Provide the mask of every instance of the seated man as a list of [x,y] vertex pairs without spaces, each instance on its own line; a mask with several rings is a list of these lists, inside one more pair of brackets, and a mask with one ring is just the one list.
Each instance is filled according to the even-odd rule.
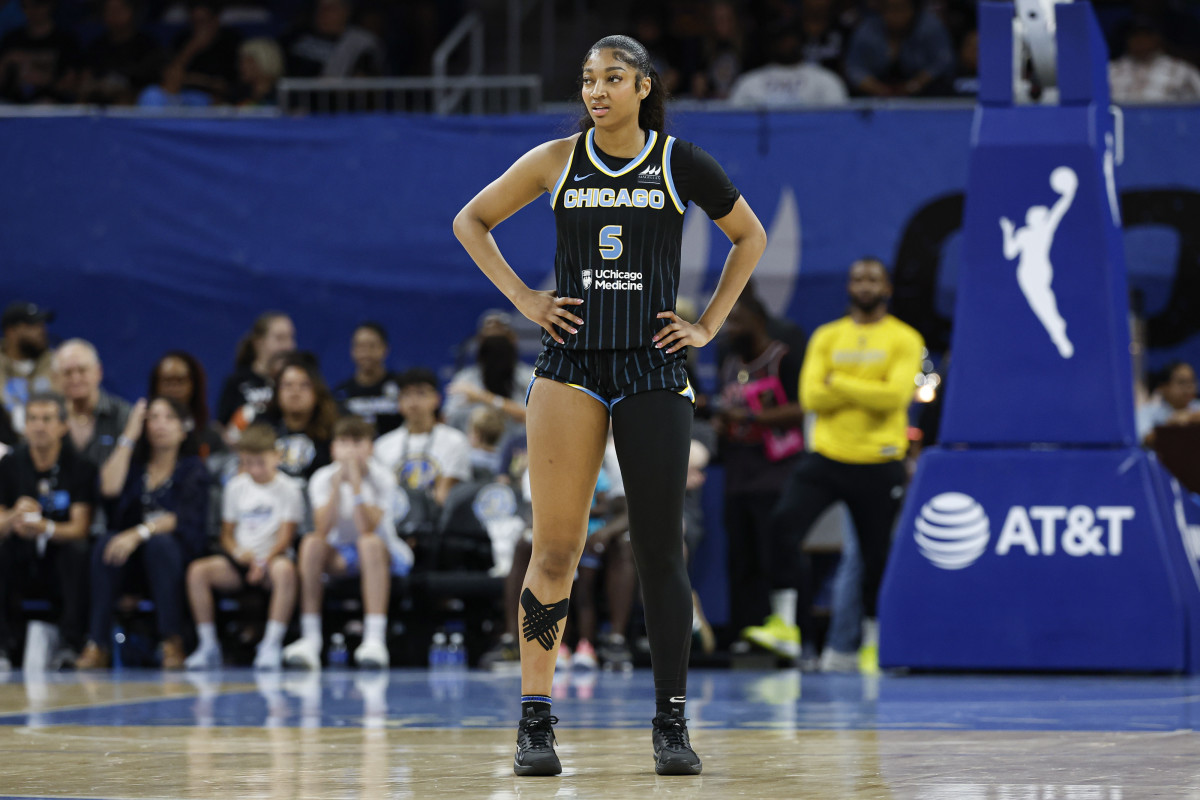
[[65,648],[56,658],[72,662],[86,639],[88,547],[87,535],[96,498],[97,469],[78,455],[63,441],[67,431],[67,409],[61,395],[35,392],[24,406],[27,442],[0,461],[0,669],[5,666],[12,643],[10,611],[16,596],[44,596],[44,591],[60,600],[59,628]]
[[443,505],[451,488],[457,484],[471,479],[470,446],[465,435],[460,431],[439,421],[437,412],[442,401],[436,376],[430,369],[417,367],[403,373],[400,380],[399,409],[406,421],[399,429],[379,438],[375,448],[375,457],[396,476],[399,485],[428,492],[439,505]]
[[188,595],[199,638],[198,647],[184,663],[188,669],[220,668],[223,660],[215,625],[213,589],[231,593],[254,585],[270,593],[270,605],[265,633],[253,664],[258,669],[280,669],[282,661],[282,642],[295,606],[296,574],[290,552],[298,525],[304,515],[304,497],[295,481],[278,470],[280,458],[274,433],[268,425],[258,424],[250,426],[237,443],[241,472],[224,487],[220,553],[193,561],[187,571]]
[[412,551],[397,536],[391,514],[398,489],[391,472],[371,459],[374,427],[357,417],[344,417],[335,424],[331,451],[334,462],[318,470],[310,480],[308,489],[316,529],[302,540],[299,552],[301,603],[301,638],[283,650],[286,666],[319,669],[323,642],[321,612],[325,577],[360,576],[364,611],[364,638],[353,657],[360,667],[386,668],[390,662],[385,640],[391,575],[405,575],[412,566]]

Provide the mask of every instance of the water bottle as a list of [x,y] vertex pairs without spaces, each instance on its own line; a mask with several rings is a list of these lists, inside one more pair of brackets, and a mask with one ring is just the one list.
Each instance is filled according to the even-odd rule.
[[123,629],[120,625],[113,625],[113,638],[111,650],[112,656],[112,669],[119,672],[123,667],[123,653],[126,640],[126,636]]
[[438,669],[446,665],[448,650],[446,633],[439,631],[434,634],[429,650],[429,667],[432,669]]
[[331,667],[343,667],[347,666],[348,660],[348,653],[344,634],[339,632],[333,634],[330,639],[330,646],[328,656],[328,660]]
[[467,662],[467,656],[464,637],[462,633],[458,632],[454,632],[450,634],[446,660],[447,665],[455,669],[465,669]]

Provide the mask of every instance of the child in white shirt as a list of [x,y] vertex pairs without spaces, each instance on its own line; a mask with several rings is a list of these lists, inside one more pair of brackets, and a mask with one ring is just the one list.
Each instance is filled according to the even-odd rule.
[[301,598],[301,638],[284,649],[286,665],[311,669],[319,668],[323,640],[321,612],[325,576],[338,577],[360,575],[364,613],[364,639],[353,655],[359,667],[386,668],[390,663],[385,639],[391,575],[406,575],[413,562],[412,552],[396,534],[393,516],[398,488],[391,471],[371,459],[374,427],[358,417],[346,417],[335,423],[332,446],[333,463],[316,471],[310,480],[308,489],[316,529],[302,540],[299,555]]
[[197,559],[189,567],[187,575],[188,596],[199,637],[199,646],[185,662],[187,669],[219,668],[223,662],[215,625],[213,591],[232,592],[254,585],[270,592],[268,623],[254,662],[255,668],[276,670],[281,667],[283,638],[294,608],[296,591],[296,571],[289,554],[304,509],[302,492],[293,480],[278,470],[280,459],[273,430],[262,424],[249,427],[237,444],[241,471],[224,487],[220,554]]

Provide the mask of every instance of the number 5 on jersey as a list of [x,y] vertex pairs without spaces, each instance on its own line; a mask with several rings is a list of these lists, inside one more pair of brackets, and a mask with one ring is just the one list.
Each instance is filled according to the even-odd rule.
[[599,252],[603,259],[608,260],[614,260],[620,257],[623,251],[623,247],[620,237],[622,234],[622,225],[607,225],[600,230],[599,235]]

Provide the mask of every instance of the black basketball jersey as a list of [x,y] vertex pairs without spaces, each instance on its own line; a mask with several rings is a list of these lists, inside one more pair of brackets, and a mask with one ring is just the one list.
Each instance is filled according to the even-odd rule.
[[668,323],[656,314],[674,309],[679,282],[684,205],[674,184],[669,163],[675,138],[651,130],[642,151],[617,170],[605,163],[594,147],[594,128],[579,137],[565,168],[551,194],[557,233],[555,268],[558,296],[584,299],[584,304],[569,309],[586,321],[576,335],[564,335],[565,344],[559,345],[543,333],[544,345],[580,350],[626,350],[653,346],[652,337]]

